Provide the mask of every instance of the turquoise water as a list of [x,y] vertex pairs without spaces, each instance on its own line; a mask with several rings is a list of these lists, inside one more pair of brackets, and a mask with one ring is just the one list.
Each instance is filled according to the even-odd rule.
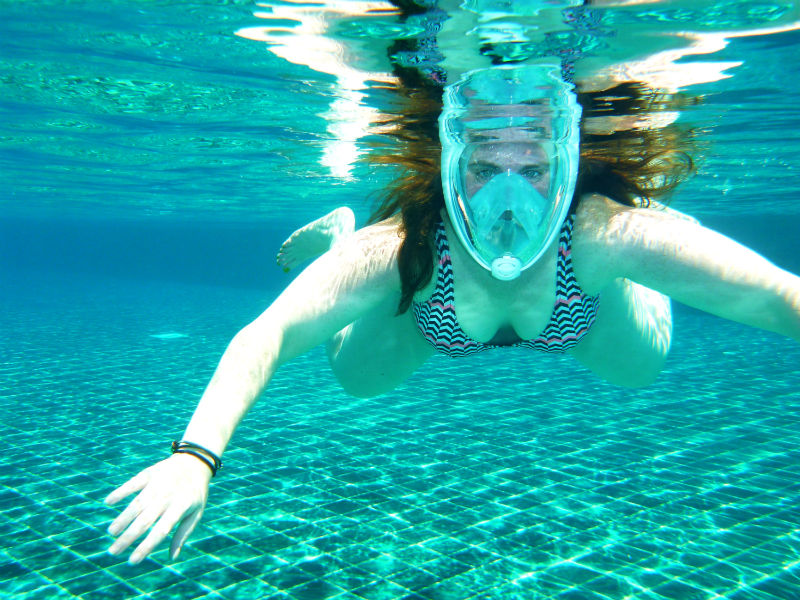
[[[251,3],[87,2],[1,3],[0,175],[6,192],[0,199],[0,421],[3,425],[0,481],[0,598],[37,598],[535,599],[786,600],[800,597],[800,427],[800,347],[782,338],[676,306],[674,350],[658,383],[640,391],[606,385],[567,358],[520,351],[496,352],[457,361],[437,356],[396,391],[368,401],[346,397],[332,377],[320,348],[284,367],[237,432],[212,487],[205,516],[176,563],[162,549],[136,568],[104,552],[112,540],[104,531],[118,511],[101,504],[106,494],[139,469],[168,455],[231,336],[260,312],[290,279],[273,264],[274,251],[292,228],[345,201],[364,218],[373,192],[389,175],[357,163],[348,177],[334,175],[321,159],[332,137],[323,116],[341,92],[333,78],[287,62],[232,32],[257,24]],[[713,60],[744,61],[731,78],[694,87],[707,101],[692,113],[715,144],[697,176],[678,193],[673,204],[799,273],[797,187],[797,33],[732,40]],[[389,100],[382,91],[369,91],[366,99],[379,106]]]
[[[676,317],[676,342],[667,369],[656,385],[635,392],[605,385],[564,357],[533,360],[523,351],[481,355],[465,362],[436,357],[397,391],[371,400],[354,400],[341,393],[319,350],[282,368],[262,400],[240,427],[226,456],[226,466],[214,481],[205,517],[178,562],[170,563],[163,549],[137,568],[104,553],[110,541],[104,530],[117,512],[100,504],[106,493],[141,466],[167,455],[169,439],[180,433],[227,340],[265,303],[262,291],[223,286],[54,276],[13,283],[1,303],[8,334],[3,344],[4,489],[0,498],[3,595],[22,598],[508,598],[786,599],[798,597],[798,467],[799,350],[778,337],[680,309]],[[161,340],[151,336],[169,331],[188,336]]]

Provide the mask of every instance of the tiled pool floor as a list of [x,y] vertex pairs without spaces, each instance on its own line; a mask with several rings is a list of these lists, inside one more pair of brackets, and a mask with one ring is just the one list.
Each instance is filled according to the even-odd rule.
[[[0,362],[2,442],[0,477],[0,597],[21,599],[238,598],[334,599],[518,599],[789,600],[800,597],[800,347],[780,337],[678,310],[674,351],[661,381],[647,389],[631,391],[603,384],[570,360],[521,351],[499,352],[458,361],[437,357],[395,393],[369,400],[351,399],[338,389],[319,350],[285,367],[240,428],[225,457],[227,466],[214,481],[204,519],[177,562],[169,562],[164,548],[136,568],[104,552],[112,540],[104,531],[118,510],[102,506],[104,495],[138,470],[168,454],[169,441],[179,436],[226,343],[269,299],[261,292],[159,283],[144,284],[90,280],[67,282],[41,276],[28,281],[8,280],[0,297]],[[176,332],[187,337],[151,337]]]

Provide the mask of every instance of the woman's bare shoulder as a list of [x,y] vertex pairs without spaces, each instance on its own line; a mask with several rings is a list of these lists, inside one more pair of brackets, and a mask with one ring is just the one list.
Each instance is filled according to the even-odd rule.
[[575,276],[586,293],[595,294],[607,284],[610,264],[614,257],[613,238],[620,234],[620,228],[628,227],[626,213],[631,209],[600,195],[591,195],[582,199],[575,214],[572,238],[572,259]]
[[587,292],[591,293],[604,286],[620,272],[620,261],[630,259],[623,254],[641,245],[646,245],[660,232],[670,229],[672,224],[690,222],[694,225],[698,225],[694,218],[656,203],[650,208],[641,208],[626,206],[600,195],[592,195],[582,199],[575,216],[572,246],[573,264],[576,276]]
[[334,249],[338,248],[346,254],[355,252],[369,260],[384,262],[396,261],[396,257],[403,240],[401,224],[392,218],[373,224],[369,225],[355,231],[353,235],[339,243]]
[[346,325],[385,304],[396,306],[400,292],[400,276],[396,266],[397,254],[402,239],[396,226],[384,222],[362,228],[339,242],[309,265],[290,283],[256,323],[262,323],[267,330],[277,327],[282,331],[292,333],[287,339],[287,356],[292,356],[327,339]]
[[350,287],[354,284],[378,285],[394,287],[399,286],[399,272],[397,268],[397,257],[403,238],[399,224],[388,220],[361,228],[345,239],[340,241],[327,252],[311,264],[307,270],[315,272],[318,277],[330,279],[332,285]]

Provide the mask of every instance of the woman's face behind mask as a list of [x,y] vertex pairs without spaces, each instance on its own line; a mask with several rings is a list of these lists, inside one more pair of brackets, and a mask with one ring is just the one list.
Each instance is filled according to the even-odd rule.
[[537,143],[508,141],[479,145],[469,156],[464,171],[466,193],[470,196],[474,196],[478,191],[498,175],[510,173],[518,175],[542,194],[546,196],[549,190],[550,170],[547,155],[542,145]]
[[539,144],[511,142],[481,145],[470,154],[463,171],[468,221],[474,245],[484,254],[496,256],[517,255],[546,235],[550,171],[547,156]]
[[491,266],[493,274],[501,280],[518,276],[521,265],[517,257],[529,255],[539,249],[548,235],[554,206],[550,199],[550,159],[542,144],[533,142],[508,141],[476,145],[464,154],[460,162],[459,175],[462,181],[462,213],[472,246],[483,256],[493,257]]

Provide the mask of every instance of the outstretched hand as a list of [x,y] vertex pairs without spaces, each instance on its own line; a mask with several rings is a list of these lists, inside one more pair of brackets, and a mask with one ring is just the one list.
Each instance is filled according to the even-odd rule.
[[146,532],[150,530],[145,538],[132,553],[129,559],[130,564],[137,564],[147,557],[170,532],[178,525],[170,545],[170,558],[176,559],[184,543],[201,518],[207,500],[211,471],[204,463],[189,454],[175,454],[170,457],[142,471],[107,496],[104,504],[113,505],[134,493],[138,494],[108,528],[108,532],[118,538],[109,548],[110,553],[116,555],[122,553]]

